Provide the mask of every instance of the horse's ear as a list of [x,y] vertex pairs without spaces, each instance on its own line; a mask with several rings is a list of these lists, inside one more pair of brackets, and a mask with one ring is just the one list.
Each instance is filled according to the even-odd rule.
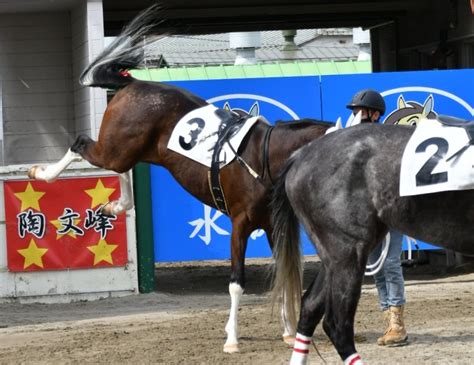
[[248,114],[255,117],[260,115],[259,110],[259,105],[257,101],[252,105],[252,106]]
[[356,125],[361,124],[362,116],[362,111],[359,111],[352,120],[348,126],[351,127]]
[[400,97],[399,95],[397,103],[398,105],[398,109],[403,109],[407,107],[406,104],[406,103],[402,94],[400,94]]
[[229,102],[225,102],[223,108],[225,110],[231,111],[231,108]]
[[434,103],[433,96],[430,94],[428,98],[425,101],[422,112],[422,118],[424,118],[428,116],[433,110],[434,106]]
[[343,129],[341,119],[341,117],[339,117],[336,122],[334,126],[327,129],[325,133],[326,134],[328,134],[340,129]]

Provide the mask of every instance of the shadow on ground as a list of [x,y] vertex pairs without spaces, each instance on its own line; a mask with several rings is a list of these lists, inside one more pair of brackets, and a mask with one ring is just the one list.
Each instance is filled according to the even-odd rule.
[[[176,294],[227,294],[231,269],[230,268],[230,261],[218,261],[220,262],[189,263],[157,265],[155,273],[155,291],[163,293]],[[447,277],[451,277],[474,272],[474,263],[470,262],[458,267],[449,268],[438,262],[433,264],[416,265],[412,267],[404,268],[404,275],[408,286],[411,280],[432,281]],[[256,263],[249,263],[245,265],[246,281],[245,294],[263,294],[270,289],[270,275],[272,267],[270,260],[257,260]],[[312,258],[310,262],[305,262],[304,271],[304,288],[306,289],[317,274],[321,267],[321,262]],[[372,283],[373,279],[367,276],[363,283]]]

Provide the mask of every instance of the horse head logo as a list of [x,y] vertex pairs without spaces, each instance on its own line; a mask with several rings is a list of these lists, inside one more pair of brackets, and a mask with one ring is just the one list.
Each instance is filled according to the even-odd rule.
[[414,101],[410,101],[406,102],[403,95],[399,95],[397,103],[397,108],[386,117],[383,124],[395,124],[416,126],[421,119],[436,119],[437,114],[434,110],[434,100],[432,95],[428,96],[423,105],[419,103]]
[[260,115],[259,108],[260,110],[259,105],[257,101],[254,102],[249,111],[247,111],[241,108],[233,108],[231,107],[229,102],[227,100],[224,104],[223,109],[235,112],[240,115],[245,116],[256,117]]

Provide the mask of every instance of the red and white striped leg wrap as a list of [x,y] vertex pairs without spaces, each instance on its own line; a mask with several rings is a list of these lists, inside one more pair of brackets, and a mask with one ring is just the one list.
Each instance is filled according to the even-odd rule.
[[353,354],[344,360],[344,365],[363,365],[363,363],[359,354],[357,353],[355,353]]
[[290,361],[290,365],[303,365],[307,364],[307,360],[309,352],[309,347],[312,341],[311,337],[308,337],[298,333],[296,335],[292,356]]

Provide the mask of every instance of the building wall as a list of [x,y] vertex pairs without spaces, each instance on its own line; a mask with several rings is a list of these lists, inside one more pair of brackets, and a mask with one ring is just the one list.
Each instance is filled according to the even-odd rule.
[[372,67],[374,72],[385,71],[393,71],[398,70],[397,57],[397,44],[396,40],[397,34],[395,23],[388,23],[371,31],[371,40],[372,62]]
[[[440,0],[432,0],[430,9],[394,20],[394,22],[373,30],[374,38],[378,41],[373,42],[374,64],[374,70],[379,71],[439,69],[468,68],[474,67],[474,18],[468,1],[451,2]],[[386,49],[390,43],[394,45],[395,52]],[[413,29],[413,24],[417,24],[415,33]],[[447,39],[443,44],[443,37]]]
[[0,129],[0,165],[7,165],[55,161],[61,158],[79,134],[86,134],[96,139],[106,104],[106,91],[101,89],[81,87],[78,82],[80,74],[87,66],[103,49],[103,13],[101,0],[86,0],[78,2],[72,11],[43,13],[0,14],[0,92],[3,122]]
[[[25,179],[31,163],[43,163],[59,160],[71,145],[78,134],[83,133],[95,138],[106,106],[106,90],[79,86],[78,80],[82,70],[103,50],[103,16],[101,0],[79,0],[74,9],[56,12],[9,14],[0,14],[0,148],[3,136],[5,142],[0,157],[0,165],[16,165],[12,166],[0,166],[0,301],[40,301],[49,302],[94,299],[138,292],[135,222],[134,209],[127,213],[128,264],[124,267],[80,270],[66,270],[12,273],[8,271],[5,211],[3,180]],[[112,175],[111,171],[102,171],[92,167],[86,162],[72,164],[62,175],[66,177]]]
[[56,160],[63,154],[72,141],[74,127],[72,83],[71,40],[70,16],[68,12],[50,13],[0,14],[0,81],[2,90],[4,146],[0,162],[4,165]]

